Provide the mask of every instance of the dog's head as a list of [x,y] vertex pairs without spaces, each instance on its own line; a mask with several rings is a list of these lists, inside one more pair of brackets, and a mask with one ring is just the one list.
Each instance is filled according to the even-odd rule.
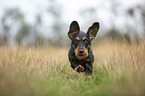
[[99,24],[98,22],[92,23],[94,24],[90,27],[89,28],[87,33],[85,33],[81,31],[80,32],[80,28],[79,25],[77,21],[73,21],[70,26],[69,33],[68,31],[68,36],[72,41],[72,47],[74,48],[75,56],[80,60],[85,59],[88,55],[88,50],[90,47],[91,42],[95,37],[96,36],[99,29]]

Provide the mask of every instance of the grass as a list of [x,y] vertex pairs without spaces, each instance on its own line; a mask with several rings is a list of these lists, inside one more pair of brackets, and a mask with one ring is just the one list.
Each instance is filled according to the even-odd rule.
[[39,47],[35,48],[31,47],[27,48],[20,46],[13,48],[6,46],[0,46],[0,96],[59,96],[86,96],[107,95],[111,95],[109,96],[116,95],[145,95],[145,75],[144,77],[145,71],[145,41],[141,41],[137,43],[135,41],[131,44],[124,43],[108,42],[96,45],[97,46],[92,46],[95,58],[94,67],[94,72],[91,79],[85,78],[84,74],[79,74],[72,70],[69,62],[67,56],[69,48],[45,47]]

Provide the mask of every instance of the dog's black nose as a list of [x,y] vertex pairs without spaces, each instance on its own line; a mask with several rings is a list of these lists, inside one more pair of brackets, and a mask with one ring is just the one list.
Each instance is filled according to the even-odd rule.
[[79,53],[81,53],[81,55],[84,51],[84,49],[79,49]]

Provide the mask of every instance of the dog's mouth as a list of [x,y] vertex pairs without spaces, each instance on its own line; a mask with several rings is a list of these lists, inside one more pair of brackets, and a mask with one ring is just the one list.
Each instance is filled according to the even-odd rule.
[[84,53],[83,53],[81,54],[76,54],[76,57],[80,60],[84,59],[89,55]]
[[79,54],[79,56],[84,56],[84,54]]
[[83,52],[80,52],[80,50],[77,50],[80,48],[76,48],[75,51],[75,56],[80,60],[85,59],[88,55],[88,49],[86,48],[84,48]]

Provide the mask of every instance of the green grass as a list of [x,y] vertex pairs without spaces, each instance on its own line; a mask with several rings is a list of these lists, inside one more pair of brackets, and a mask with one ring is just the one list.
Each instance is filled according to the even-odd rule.
[[0,96],[92,96],[101,95],[105,96],[111,95],[109,96],[116,95],[145,95],[145,75],[144,77],[145,71],[145,55],[144,57],[145,49],[145,42],[143,41],[138,44],[134,43],[130,45],[125,43],[120,44],[113,42],[101,44],[93,47],[94,55],[95,55],[94,70],[92,77],[92,79],[86,78],[84,74],[75,72],[70,66],[67,56],[68,52],[68,48],[43,47],[33,48],[34,47],[26,48],[19,46],[17,48],[13,48],[6,46],[1,46],[0,49]]

